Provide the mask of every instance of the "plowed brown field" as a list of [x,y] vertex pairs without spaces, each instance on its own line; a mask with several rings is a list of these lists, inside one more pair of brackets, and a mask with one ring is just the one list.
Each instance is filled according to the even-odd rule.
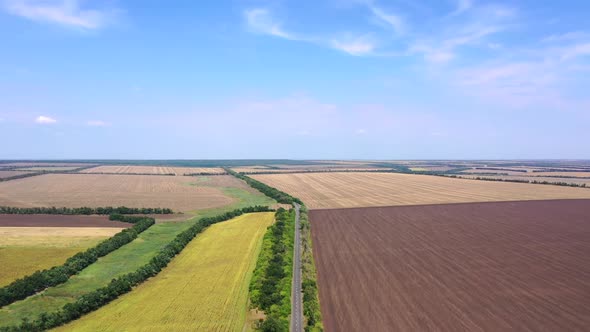
[[435,205],[311,211],[312,232],[318,275],[321,307],[326,331],[587,331],[590,324],[590,201],[586,200],[543,201]]
[[385,173],[308,173],[304,174],[285,174],[251,175],[256,179],[303,200],[310,209],[382,206],[453,203],[495,201],[587,198],[590,198],[590,189],[531,184],[495,182],[477,181],[465,179],[457,179],[434,176]]
[[93,216],[71,215],[37,215],[33,214],[29,215],[0,214],[0,227],[104,227],[127,228],[132,226],[132,224],[118,221],[113,221],[109,220],[108,216]]

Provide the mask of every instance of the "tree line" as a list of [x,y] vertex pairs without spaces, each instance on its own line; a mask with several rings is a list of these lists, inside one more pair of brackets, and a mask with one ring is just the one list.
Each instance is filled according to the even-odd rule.
[[66,304],[63,308],[56,312],[50,313],[44,313],[32,321],[25,318],[19,326],[0,327],[0,332],[32,332],[43,331],[63,325],[99,308],[114,300],[120,296],[132,290],[132,288],[140,284],[149,278],[158,274],[176,255],[182,251],[191,240],[209,226],[213,224],[234,218],[245,213],[274,211],[267,206],[254,206],[228,212],[214,217],[202,218],[186,230],[179,234],[156,254],[147,264],[132,272],[114,279],[106,286],[78,298],[75,302]]
[[123,206],[119,207],[99,207],[95,208],[87,207],[72,208],[62,207],[59,208],[55,207],[41,207],[25,208],[0,206],[0,214],[42,214],[65,215],[106,215],[117,214],[121,215],[134,214],[171,214],[175,212],[168,208],[131,208]]
[[71,276],[76,274],[100,258],[128,243],[135,239],[141,233],[153,225],[156,221],[152,218],[146,217],[135,217],[132,222],[135,226],[123,230],[110,238],[103,241],[94,247],[78,253],[67,259],[63,265],[53,267],[49,269],[36,272],[32,274],[19,279],[4,287],[0,288],[0,307],[10,304],[16,301],[24,299],[47,288],[59,285],[67,281]]
[[247,176],[243,174],[234,171],[228,168],[224,168],[227,173],[242,180],[243,180],[251,186],[264,194],[280,203],[287,204],[291,204],[295,203],[304,204],[297,198],[295,198],[290,195],[279,190]]
[[263,244],[250,285],[250,297],[252,306],[264,311],[266,315],[266,319],[259,323],[257,327],[260,331],[271,332],[289,331],[289,316],[291,312],[291,288],[293,271],[293,258],[295,214],[294,210],[286,210],[280,207],[275,216],[275,223],[268,228],[263,240]]
[[556,182],[542,181],[532,180],[510,179],[493,178],[481,177],[476,177],[475,180],[488,181],[512,182],[517,183],[528,183],[533,184],[552,185],[572,187],[586,188],[587,187],[585,183],[579,184],[575,183],[561,182]]
[[305,332],[323,332],[323,326],[319,300],[319,296],[317,284],[317,277],[312,250],[311,229],[311,225],[308,218],[307,208],[302,204],[300,211],[301,237],[302,254],[301,258],[302,262],[302,281],[303,303],[303,313],[307,320],[305,328]]
[[[257,189],[267,196],[285,204],[292,204],[295,202],[301,205],[301,209],[302,253],[302,290],[304,294],[303,299],[303,312],[307,322],[305,329],[306,332],[319,332],[323,331],[323,326],[321,313],[320,309],[316,270],[312,252],[312,243],[310,230],[311,226],[308,220],[307,209],[301,200],[293,197],[274,188],[266,185],[245,175],[226,168],[228,173],[247,182],[251,186]],[[268,261],[268,249],[265,250],[269,245],[265,234],[265,241],[255,271],[251,285],[250,292],[250,297],[260,297],[260,286],[251,286],[256,283],[257,273],[260,275],[265,271],[263,263]],[[277,316],[271,315],[258,327],[266,331],[283,331],[285,326]],[[405,169],[390,170],[393,172],[398,171],[410,173],[413,172],[409,168],[404,166]],[[399,166],[394,164],[387,164],[387,166]],[[288,280],[290,281],[292,277],[292,273]],[[289,289],[289,299],[291,293]],[[262,263],[261,267],[257,266]],[[288,324],[286,327],[288,332]]]

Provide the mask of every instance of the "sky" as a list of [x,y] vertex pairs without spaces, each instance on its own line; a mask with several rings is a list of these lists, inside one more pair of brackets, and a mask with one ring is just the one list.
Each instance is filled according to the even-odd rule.
[[590,159],[590,1],[533,0],[499,1],[467,0],[334,0],[260,1],[238,0],[195,1],[115,0],[0,0],[0,159],[252,159],[257,158],[338,159]]

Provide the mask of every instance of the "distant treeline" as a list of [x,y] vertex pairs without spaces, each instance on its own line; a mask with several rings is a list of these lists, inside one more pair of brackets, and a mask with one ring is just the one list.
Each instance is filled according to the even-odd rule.
[[582,168],[584,167],[577,169],[568,169],[552,168],[548,168],[540,170],[533,170],[533,172],[590,172],[590,168]]
[[120,207],[99,207],[95,208],[85,207],[75,208],[59,207],[61,208],[53,207],[42,207],[24,208],[0,206],[0,214],[41,214],[64,215],[105,215],[118,214],[122,215],[135,214],[171,214],[175,212],[168,208],[131,208],[122,206]]
[[176,236],[173,240],[160,250],[148,263],[137,270],[114,279],[106,286],[78,298],[75,302],[66,304],[60,311],[49,313],[45,313],[33,320],[24,320],[19,326],[0,327],[0,332],[20,332],[43,331],[57,327],[79,318],[85,314],[96,310],[126,293],[149,278],[158,274],[176,255],[182,251],[191,240],[209,226],[213,224],[234,218],[245,213],[274,211],[267,206],[255,206],[236,210],[214,217],[202,218],[189,228]]
[[514,169],[495,167],[473,167],[477,170],[492,170],[503,171],[518,172],[527,173],[527,171],[525,168],[524,170],[518,169]]
[[307,208],[303,205],[300,210],[301,236],[302,255],[301,257],[302,263],[302,280],[303,302],[303,313],[306,318],[307,324],[305,327],[305,332],[319,332],[323,331],[323,326],[319,300],[319,295],[317,285],[317,275],[312,250],[311,227],[308,217]]
[[228,168],[225,168],[226,172],[248,183],[252,187],[258,190],[267,196],[276,200],[277,202],[285,204],[291,204],[296,203],[303,204],[299,199],[292,197],[292,196],[277,189],[269,186],[261,182],[240,173],[238,173]]
[[257,329],[266,332],[289,332],[289,318],[291,311],[291,292],[293,269],[293,260],[295,211],[281,208],[276,213],[276,222],[268,228],[263,240],[262,247],[250,285],[250,292],[251,306],[265,311],[266,319],[258,324]]
[[540,185],[552,185],[572,187],[587,188],[587,185],[584,183],[580,184],[564,182],[556,182],[542,181],[532,180],[510,179],[493,178],[477,177],[475,178],[459,177],[455,175],[440,175],[442,176],[454,178],[460,178],[473,180],[488,181],[508,182],[517,183],[542,184]]
[[103,241],[94,247],[78,253],[67,259],[63,265],[54,267],[47,270],[37,271],[33,274],[17,280],[4,287],[0,288],[0,307],[1,307],[35,294],[47,288],[61,284],[67,281],[71,276],[76,274],[100,258],[128,243],[135,239],[139,234],[152,226],[155,222],[153,218],[143,217],[133,217],[133,219],[128,219],[125,221],[135,223],[133,227],[121,231],[110,238]]
[[29,172],[31,173],[26,173],[12,176],[10,177],[0,178],[0,182],[3,182],[13,180],[30,177],[40,175],[44,173]]

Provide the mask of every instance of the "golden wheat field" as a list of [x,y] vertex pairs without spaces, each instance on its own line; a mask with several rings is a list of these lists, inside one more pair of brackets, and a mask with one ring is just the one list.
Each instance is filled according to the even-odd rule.
[[0,227],[0,283],[0,287],[6,285],[15,280],[39,270],[46,269],[64,263],[66,259],[83,250],[90,247],[120,231],[120,228],[101,228],[87,227],[83,228],[71,227]]
[[145,166],[110,166],[101,166],[95,167],[81,171],[81,173],[105,173],[128,174],[136,173],[143,174],[153,174],[157,175],[170,174],[178,175],[197,174],[223,174],[226,172],[221,168],[216,167],[207,168],[185,167]]
[[252,177],[269,185],[301,199],[312,209],[380,206],[429,204],[496,201],[555,199],[582,198],[590,198],[590,190],[585,188],[575,188],[545,185],[480,181],[432,176],[389,173],[309,173],[305,174],[281,174],[253,175]]
[[[6,206],[23,207],[49,206],[64,207],[78,207],[82,206],[97,207],[105,206],[152,207],[170,208],[177,212],[182,212],[200,209],[220,207],[231,204],[235,200],[225,195],[220,189],[204,183],[206,178],[182,176],[120,175],[86,174],[46,174],[38,176],[4,182],[0,182],[0,205]],[[241,181],[232,178],[225,181],[234,181],[241,185]]]
[[270,212],[247,214],[212,226],[199,235],[159,274],[125,295],[102,308],[56,330],[57,331],[232,331],[243,331],[246,319],[248,294],[248,288],[261,246],[263,236],[274,219],[274,214]]

